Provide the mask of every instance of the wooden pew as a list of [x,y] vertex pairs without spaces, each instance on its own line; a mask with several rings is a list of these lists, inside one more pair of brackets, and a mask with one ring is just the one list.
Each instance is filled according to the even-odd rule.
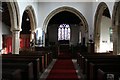
[[22,80],[22,73],[21,69],[2,69],[2,74],[1,72],[2,78],[1,80]]
[[[8,54],[8,55],[3,55],[3,58],[5,56],[11,55],[9,57],[13,57],[14,56],[14,57],[20,57],[20,56],[25,58],[39,58],[40,72],[43,72],[45,67],[44,66],[45,65],[44,63],[46,62],[44,60],[45,58],[44,58],[45,57],[44,54],[41,53],[38,54],[38,53],[32,52],[32,51],[22,51],[22,52],[20,52],[20,54]],[[11,56],[12,55],[12,56]]]
[[37,58],[26,56],[19,56],[11,55],[7,55],[9,56],[4,56],[2,60],[3,63],[21,63],[32,62],[33,64],[33,72],[34,78],[35,80],[39,79],[39,70],[40,72],[39,65],[39,59]]
[[[12,69],[16,69],[17,70],[17,69],[21,69],[21,73],[22,73],[22,80],[34,80],[34,76],[33,76],[33,63],[2,63],[2,68],[3,68],[2,72],[4,72],[4,70],[6,70],[7,69],[8,71]],[[9,70],[8,69],[9,69]]]
[[78,65],[80,65],[80,67],[83,71],[84,75],[85,73],[85,69],[86,61],[89,61],[86,59],[99,58],[100,58],[108,56],[114,56],[109,54],[110,53],[101,53],[89,54],[85,53],[87,54],[82,54],[78,53],[78,60],[77,58],[78,62]]
[[[90,71],[89,65],[90,67],[89,63],[91,62],[95,62],[94,61],[97,63],[97,62],[100,63],[104,63],[112,61],[114,62],[119,61],[119,58],[120,56],[112,55],[108,53],[107,54],[103,53],[99,53],[98,55],[98,53],[94,54],[80,54],[79,52],[78,57],[78,65],[80,65],[80,67],[83,71],[83,73],[87,75],[87,76],[89,80],[89,74],[90,76],[89,71],[90,73],[89,69]],[[118,60],[117,61],[117,59],[118,59]]]
[[112,63],[110,62],[116,63],[120,61],[119,58],[120,57],[115,56],[117,57],[113,56],[115,57],[111,56],[94,56],[96,57],[88,58],[85,60],[85,68],[83,70],[89,79],[90,72],[91,68],[90,70],[90,63],[95,63],[93,64],[102,63]]
[[[48,54],[48,51],[20,51],[20,54],[18,55],[29,56],[34,56],[38,57],[36,56],[40,57],[40,68],[42,65],[42,69],[41,67],[40,69],[42,73],[48,66],[52,60],[52,56],[50,52]],[[9,55],[11,55],[10,53]]]
[[33,55],[41,56],[45,59],[42,60],[42,64],[45,64],[43,65],[45,69],[46,68],[47,68],[50,63],[52,60],[52,56],[50,52],[46,51],[29,51],[31,52],[25,51],[27,52],[20,52],[20,55],[28,55],[35,56]]
[[[97,80],[120,80],[120,69],[119,69],[115,67],[115,69],[111,68],[112,67],[108,67],[106,68],[105,66],[104,68],[98,69],[97,72]],[[111,74],[111,78],[110,76]]]
[[118,57],[108,56],[96,56],[94,57],[85,59],[83,71],[84,71],[86,75],[89,69],[90,63],[108,63],[120,61]]
[[[27,61],[26,59],[30,59],[34,57],[34,60],[35,58],[39,58],[41,61],[39,63],[40,64],[40,70],[33,70],[34,73],[34,76],[35,76],[35,74],[37,71],[40,71],[43,72],[44,70],[43,70],[43,67],[45,69],[49,64],[52,60],[51,54],[45,51],[24,51],[20,53],[19,55],[16,55],[16,54],[8,54],[8,55],[2,55],[2,57],[6,58],[10,60],[10,62],[15,62],[9,58],[12,58],[13,59],[13,58],[17,58],[17,62],[21,62],[19,61],[20,60],[19,58],[22,58],[22,59],[24,58],[26,62]],[[4,59],[4,62],[5,62],[5,59]],[[42,68],[41,68],[41,65],[42,65]],[[35,67],[33,69],[35,69]],[[36,78],[35,80],[37,80]],[[9,56],[8,56],[9,55]],[[11,56],[12,55],[12,56]],[[41,59],[40,58],[41,58]],[[19,60],[18,60],[19,59]],[[7,61],[6,61],[7,62]],[[16,61],[15,61],[16,62]],[[23,61],[24,62],[24,61]],[[42,65],[43,64],[43,65]],[[37,69],[37,68],[36,68]],[[35,71],[36,71],[36,72]],[[38,76],[39,77],[39,76]],[[34,78],[35,78],[35,77]]]
[[117,63],[101,63],[95,64],[91,63],[90,67],[90,71],[89,76],[90,74],[89,80],[97,80],[97,70],[100,68],[110,68],[111,66],[111,69],[114,68],[112,69],[117,68],[119,71],[120,64],[119,63],[115,64]]
[[44,71],[46,67],[44,66],[46,66],[45,62],[46,64],[46,60],[47,56],[43,53],[41,52],[21,52],[20,55],[27,56],[35,57],[35,56],[40,58],[40,72],[43,72]]

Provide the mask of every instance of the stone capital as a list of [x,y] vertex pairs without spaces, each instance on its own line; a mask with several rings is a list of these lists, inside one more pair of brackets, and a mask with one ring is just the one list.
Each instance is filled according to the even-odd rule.
[[11,29],[12,32],[20,32],[20,29]]

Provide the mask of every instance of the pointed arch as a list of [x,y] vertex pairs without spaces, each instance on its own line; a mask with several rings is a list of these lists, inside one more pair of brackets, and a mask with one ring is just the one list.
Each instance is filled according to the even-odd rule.
[[[46,34],[48,24],[52,17],[59,13],[63,11],[67,11],[72,13],[76,15],[81,21],[83,25],[81,26],[82,28],[83,33],[86,34],[86,43],[88,40],[88,32],[89,34],[88,29],[88,24],[85,18],[79,11],[74,8],[66,6],[62,6],[64,7],[60,7],[52,11],[46,18],[43,24],[43,30]],[[80,24],[81,24],[81,23],[80,22]]]
[[120,0],[119,2],[115,2],[114,5],[114,7],[112,16],[112,20],[113,34],[113,54],[117,55],[120,54],[120,37],[119,39],[120,35],[120,32],[119,34],[120,30],[120,9],[119,11],[120,5]]
[[19,36],[20,26],[19,19],[20,21],[19,17],[20,18],[19,8],[18,4],[16,0],[14,0],[10,2],[5,1],[7,2],[5,2],[7,5],[10,16],[10,20],[12,35],[12,54],[18,54],[19,52],[19,46],[18,48],[19,44],[18,41],[19,43]]
[[[101,2],[98,6],[95,14],[94,21],[94,38],[95,46],[94,44],[95,48],[95,52],[98,52],[100,47],[100,28],[101,24],[102,16],[106,8],[107,9],[109,10],[107,4],[105,2]],[[110,13],[110,12],[109,11],[109,13]]]
[[14,30],[20,30],[19,24],[20,26],[19,20],[20,22],[20,16],[19,7],[17,2],[6,2],[8,7],[9,13],[10,11],[10,15],[11,27],[11,31]]
[[28,13],[28,14],[30,18],[31,30],[33,32],[35,32],[36,24],[36,19],[35,12],[32,6],[30,5],[29,5],[25,8],[25,12],[27,9]]
[[58,13],[63,11],[67,11],[72,13],[79,17],[82,22],[84,26],[85,31],[88,32],[88,24],[84,16],[77,10],[71,7],[65,6],[61,7],[60,7],[52,11],[46,18],[43,25],[43,30],[46,32],[47,27],[49,22],[52,17]]

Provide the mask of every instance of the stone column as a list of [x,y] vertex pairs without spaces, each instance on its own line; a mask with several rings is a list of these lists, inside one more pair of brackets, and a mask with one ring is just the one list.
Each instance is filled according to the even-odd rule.
[[34,35],[35,33],[36,32],[32,31],[30,37],[30,41],[32,41],[34,39],[35,41],[34,37],[35,39]]
[[120,44],[119,39],[120,31],[119,33],[119,28],[120,26],[119,25],[115,25],[117,26],[114,26],[113,31],[113,54],[115,55],[119,54],[119,46]]
[[32,31],[30,37],[30,43],[31,41],[33,43],[32,47],[30,44],[31,50],[32,51],[34,51],[35,47],[35,39],[36,41],[35,37],[35,33],[36,32]]
[[84,43],[83,42],[83,38],[85,38],[85,34],[84,29],[83,27],[85,26],[81,26],[81,42],[82,46]]
[[19,35],[20,30],[12,30],[12,54],[19,54],[20,42],[19,36],[20,34]]
[[42,46],[45,47],[45,32],[43,32],[42,35],[43,36],[42,39]]
[[117,55],[120,55],[120,25],[119,23],[118,27],[117,31],[118,29],[117,33],[118,31],[117,40],[117,50],[118,48],[117,52],[118,50]]

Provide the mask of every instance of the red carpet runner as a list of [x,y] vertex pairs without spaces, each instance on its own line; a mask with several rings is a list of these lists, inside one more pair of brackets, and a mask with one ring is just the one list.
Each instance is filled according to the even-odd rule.
[[68,56],[61,54],[58,58],[58,59],[55,63],[47,78],[46,80],[79,80],[75,69],[74,66],[74,65],[71,58],[69,57],[71,56],[66,55]]

